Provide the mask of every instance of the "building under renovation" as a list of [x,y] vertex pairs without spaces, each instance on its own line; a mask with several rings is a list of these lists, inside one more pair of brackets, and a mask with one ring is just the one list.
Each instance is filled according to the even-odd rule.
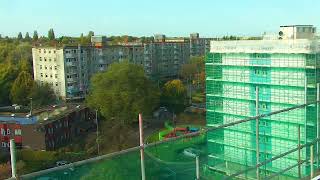
[[[310,25],[280,26],[280,33],[271,38],[260,40],[226,41],[211,41],[210,53],[206,55],[206,73],[207,127],[213,127],[262,114],[273,112],[298,105],[317,101],[317,83],[319,83],[320,47],[319,40],[315,38],[315,28]],[[256,129],[256,122],[249,122],[242,125],[217,131],[208,132],[208,165],[212,170],[231,174],[249,166],[254,166],[259,162],[269,159],[292,148],[297,147],[299,143],[304,144],[315,139],[317,135],[317,125],[318,114],[317,107],[314,105],[289,113],[261,118]],[[297,163],[299,157],[297,152],[284,157],[280,160],[270,163],[259,171],[261,173],[267,174],[279,171]],[[301,161],[309,159],[310,151],[302,150],[301,155]],[[291,176],[298,176],[297,166],[285,173]],[[305,174],[310,170],[310,165],[304,165],[300,171]]]

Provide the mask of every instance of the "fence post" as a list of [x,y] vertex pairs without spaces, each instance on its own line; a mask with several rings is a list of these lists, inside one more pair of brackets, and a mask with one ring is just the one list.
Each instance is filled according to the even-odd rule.
[[298,149],[299,147],[298,152],[298,176],[300,180],[301,178],[301,163],[300,165],[301,161],[301,147],[300,149],[301,145],[300,128],[300,123],[298,126]]
[[139,114],[139,126],[140,142],[140,150],[141,166],[141,179],[143,180],[147,179],[145,177],[145,171],[144,156],[144,149],[143,134],[143,127],[142,116],[143,115]]
[[199,160],[199,156],[196,156],[196,180],[200,180],[200,173]]
[[[257,165],[258,165],[260,161],[259,160],[260,156],[259,155],[260,150],[259,147],[259,118],[257,118],[256,121],[256,161]],[[256,86],[256,116],[260,115],[259,114],[259,88],[260,87]],[[256,172],[256,176],[258,180],[260,179],[260,176],[259,167],[257,167]]]
[[15,144],[14,139],[10,139],[10,150],[11,160],[11,164],[12,178],[16,178],[16,159],[15,148]]
[[312,179],[314,176],[314,166],[313,168],[314,160],[313,145],[313,143],[310,147],[310,164],[311,174],[310,175]]

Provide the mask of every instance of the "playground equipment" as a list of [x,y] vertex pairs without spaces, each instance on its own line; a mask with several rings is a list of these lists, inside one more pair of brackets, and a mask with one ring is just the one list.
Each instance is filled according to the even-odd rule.
[[165,123],[165,126],[167,129],[160,132],[159,133],[159,140],[161,140],[174,137],[180,136],[186,134],[195,132],[199,131],[200,128],[196,127],[191,127],[187,125],[173,128],[169,123]]

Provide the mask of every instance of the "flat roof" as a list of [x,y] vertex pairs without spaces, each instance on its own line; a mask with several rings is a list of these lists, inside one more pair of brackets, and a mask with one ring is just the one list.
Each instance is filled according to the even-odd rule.
[[313,27],[313,25],[284,25],[279,27],[295,27],[299,26],[306,27]]

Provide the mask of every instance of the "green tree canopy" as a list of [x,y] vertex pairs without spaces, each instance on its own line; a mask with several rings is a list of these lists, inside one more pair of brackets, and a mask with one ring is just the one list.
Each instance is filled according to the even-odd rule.
[[12,86],[10,93],[11,102],[16,104],[23,105],[27,105],[29,102],[29,95],[34,85],[34,82],[32,78],[31,74],[26,71],[21,71],[18,76],[15,80]]
[[37,41],[39,37],[38,36],[38,32],[35,30],[33,34],[33,41]]
[[93,31],[89,31],[87,37],[87,38],[89,41],[90,42],[91,41],[91,37],[94,36],[94,32]]
[[48,32],[48,39],[50,40],[54,40],[55,38],[54,30],[51,28]]
[[31,92],[29,96],[30,97],[32,98],[34,107],[38,107],[51,104],[55,103],[56,97],[53,90],[49,85],[50,84],[44,84],[42,85],[38,82],[36,82],[34,86],[32,88]]
[[10,90],[14,81],[16,78],[18,74],[18,69],[10,63],[4,63],[0,64],[0,104],[1,106],[6,105],[10,105],[11,103],[9,96],[10,98]]
[[171,112],[178,113],[182,112],[185,108],[187,104],[187,98],[186,100],[187,94],[187,90],[183,84],[181,80],[176,79],[174,80],[168,81],[164,86],[162,90],[161,103],[163,105],[167,107]]
[[91,92],[87,99],[87,103],[91,108],[96,109],[104,116],[106,120],[112,120],[122,125],[127,125],[132,122],[137,121],[138,113],[150,114],[158,104],[159,98],[159,92],[152,83],[145,75],[142,66],[136,65],[125,61],[120,63],[114,63],[109,67],[108,71],[94,75],[91,81]]
[[26,32],[25,36],[25,40],[28,41],[32,40],[31,39],[28,32]]
[[19,39],[17,40],[22,40],[23,39],[22,34],[20,31],[17,38]]

